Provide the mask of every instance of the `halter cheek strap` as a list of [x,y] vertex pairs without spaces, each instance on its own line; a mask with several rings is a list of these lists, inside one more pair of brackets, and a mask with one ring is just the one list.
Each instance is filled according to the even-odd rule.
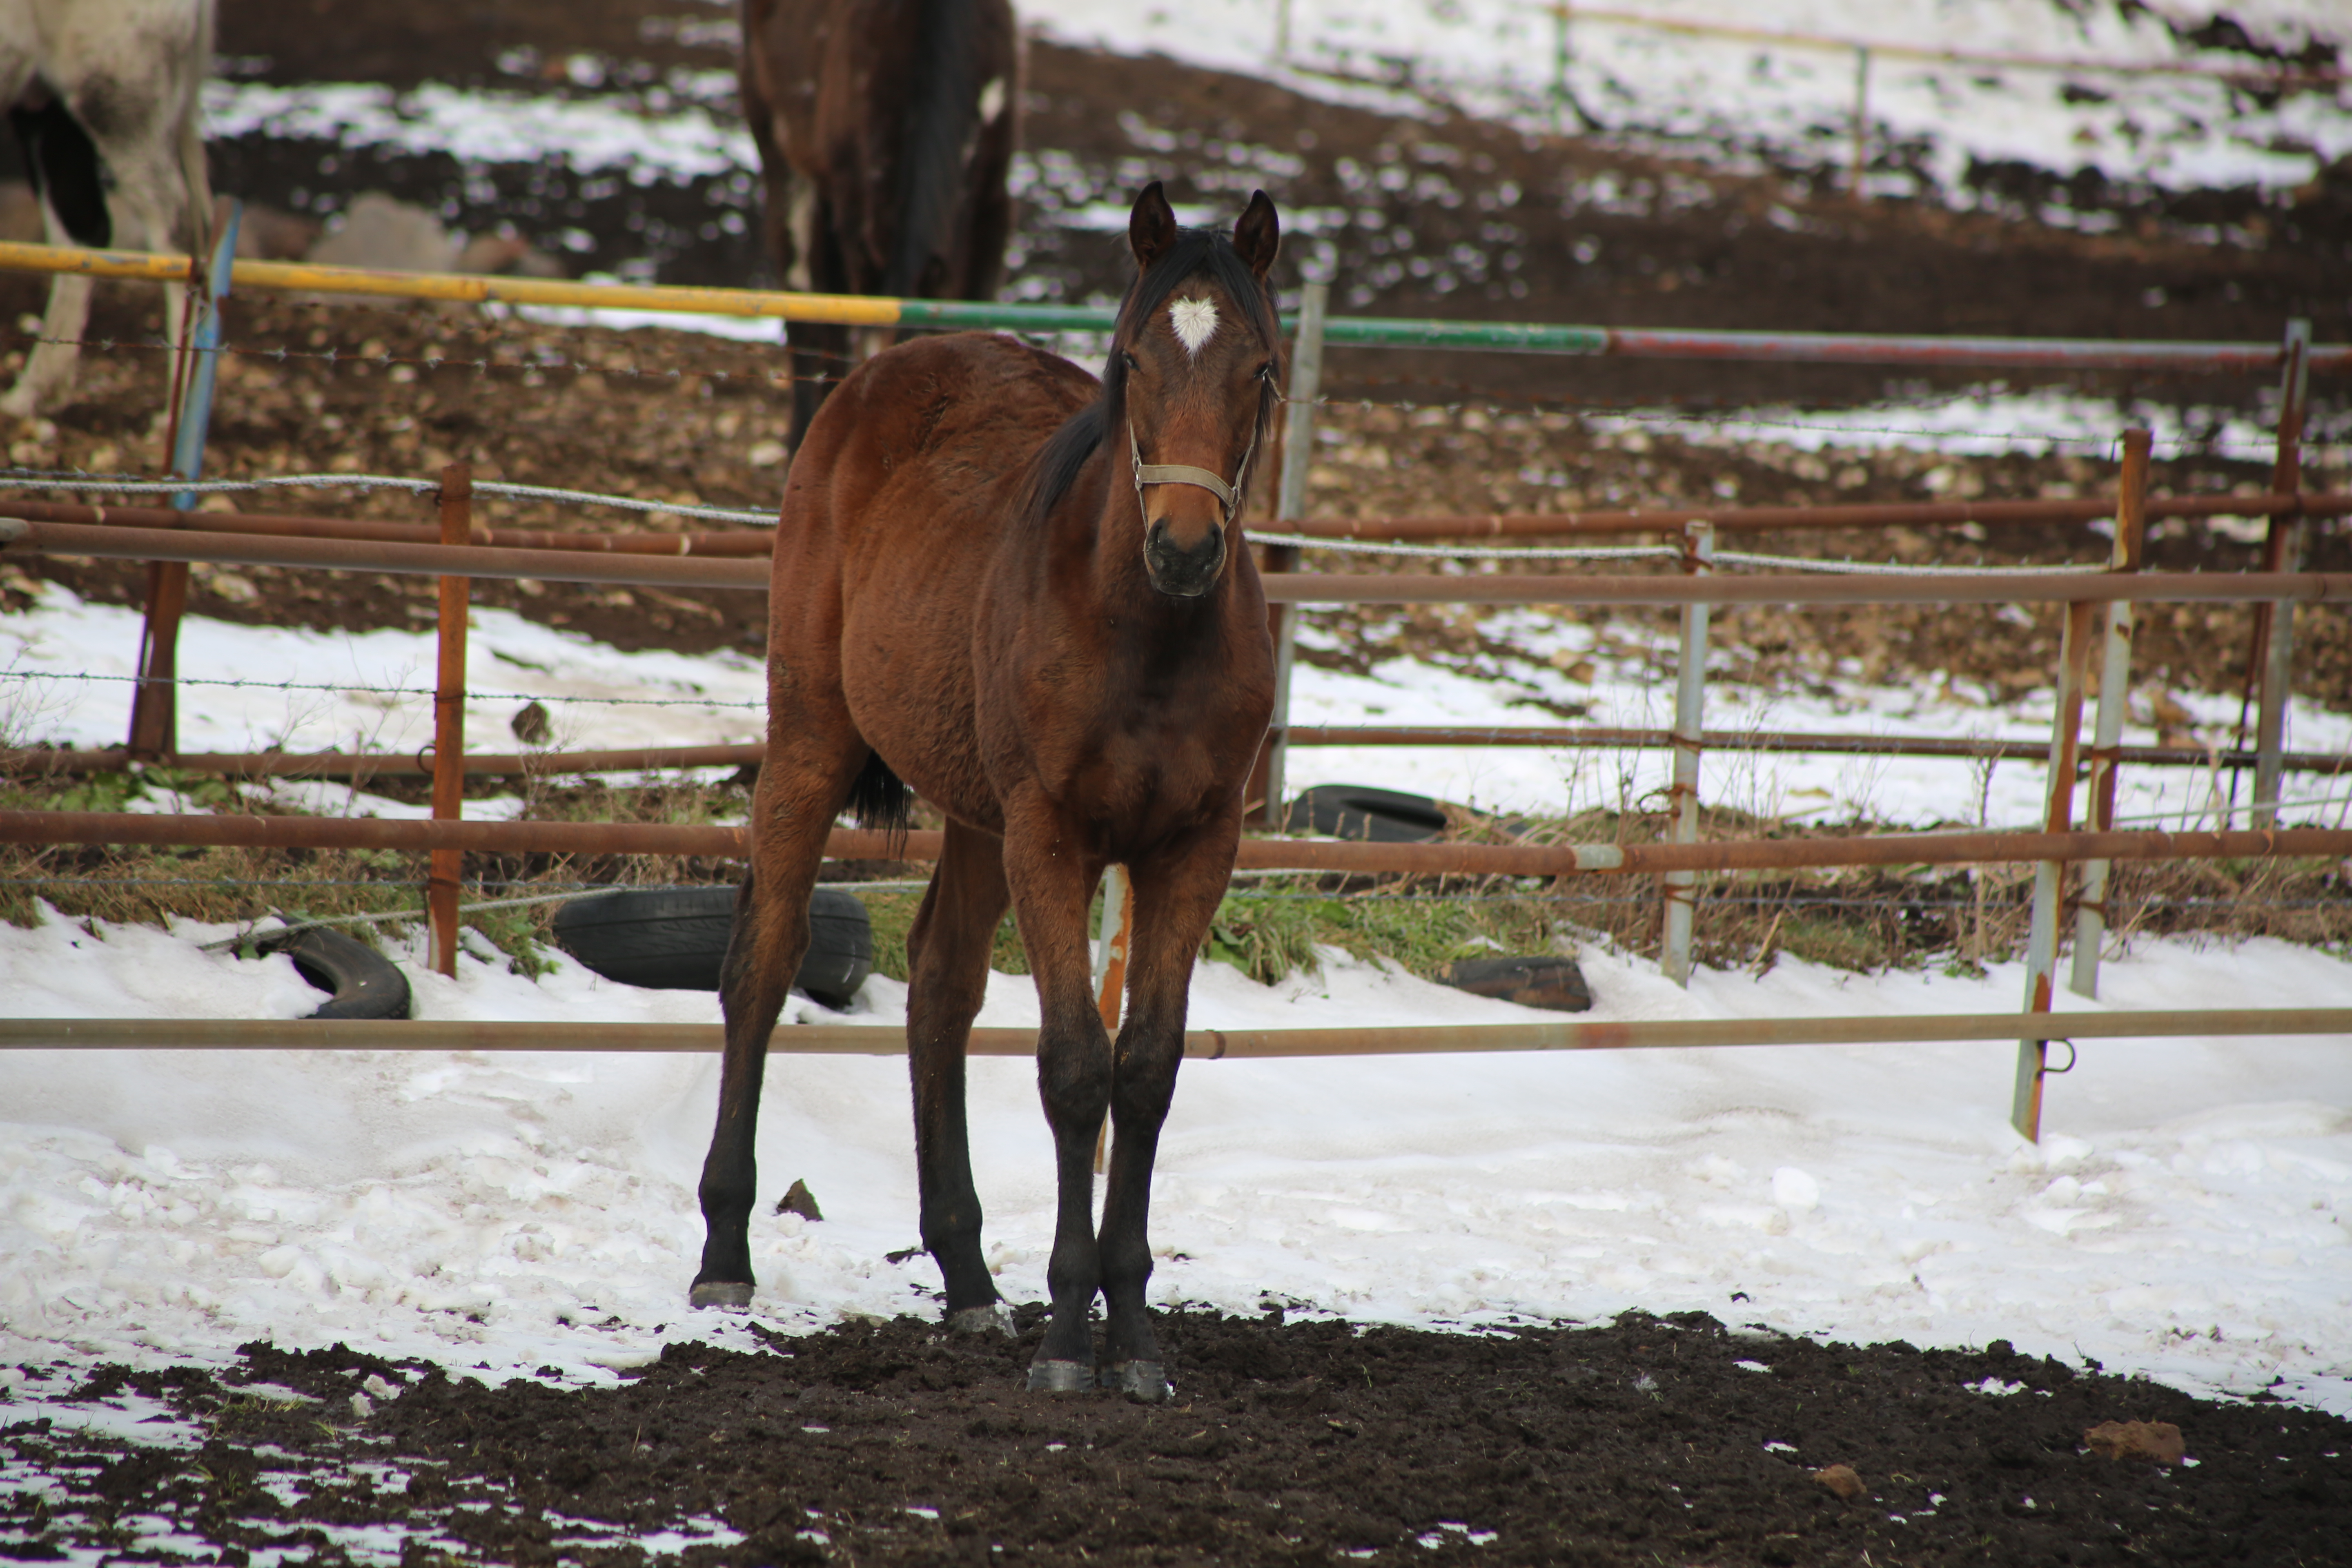
[[1207,489],[1219,499],[1228,522],[1233,520],[1244,489],[1248,466],[1254,453],[1256,436],[1254,430],[1250,447],[1244,451],[1231,485],[1213,471],[1187,465],[1143,464],[1130,418],[1129,422],[1131,463],[1139,512],[1143,507],[1143,489],[1146,485],[1176,483],[1188,484]]

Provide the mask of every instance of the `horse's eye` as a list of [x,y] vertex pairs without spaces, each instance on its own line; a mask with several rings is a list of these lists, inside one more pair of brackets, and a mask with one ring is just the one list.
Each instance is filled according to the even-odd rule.
[[1133,353],[1122,351],[1120,357],[1125,370],[1131,374],[1139,368]]
[[1262,365],[1256,374],[1258,378],[1262,380],[1270,381],[1274,379],[1276,366],[1274,363],[1270,361]]

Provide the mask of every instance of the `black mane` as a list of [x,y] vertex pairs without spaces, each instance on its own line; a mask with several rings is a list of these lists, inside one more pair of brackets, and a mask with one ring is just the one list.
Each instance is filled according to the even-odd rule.
[[[1023,515],[1041,523],[1067,493],[1084,466],[1124,417],[1127,379],[1124,354],[1143,327],[1178,285],[1203,274],[1221,286],[1250,321],[1261,342],[1271,348],[1278,343],[1280,330],[1272,295],[1238,255],[1228,235],[1215,229],[1179,229],[1177,241],[1131,287],[1122,303],[1101,377],[1102,395],[1070,417],[1042,447],[1032,462]],[[1257,445],[1265,446],[1276,395],[1271,381],[1262,390],[1257,417]]]

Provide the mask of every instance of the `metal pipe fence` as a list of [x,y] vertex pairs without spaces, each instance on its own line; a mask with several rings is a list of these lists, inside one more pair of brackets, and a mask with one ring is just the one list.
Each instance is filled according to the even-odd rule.
[[[2032,1017],[1994,1013],[1888,1016],[1615,1021],[1565,1020],[1489,1026],[1187,1030],[1183,1055],[1192,1059],[1272,1059],[1347,1056],[1945,1043],[2005,1039],[2037,1023]],[[720,1025],[448,1020],[0,1019],[0,1049],[96,1050],[373,1050],[716,1053],[723,1037]],[[2352,1007],[2067,1014],[2053,1021],[2063,1039],[2118,1039],[2209,1037],[2237,1038],[2352,1034]],[[906,1032],[888,1026],[812,1023],[775,1030],[770,1054],[903,1056]],[[1037,1050],[1035,1029],[981,1026],[971,1028],[967,1049],[971,1055],[1029,1058]]]
[[[1261,578],[1269,604],[1689,605],[1792,604],[2063,604],[2112,602],[2319,603],[2352,599],[2352,573],[2183,573],[2139,574],[2126,582],[2107,575],[2063,574],[2046,570],[1947,571],[1917,575],[1640,577],[1572,574],[1265,574]],[[52,553],[81,557],[360,570],[391,574],[472,576],[751,590],[765,590],[772,568],[763,562],[362,540],[238,534],[192,530],[124,529],[0,518],[0,553],[18,557]]]
[[[2281,347],[2270,343],[2123,342],[1991,337],[1709,331],[1333,316],[1324,325],[1324,342],[1331,347],[1440,349],[1664,359],[1960,368],[2184,370],[2244,372],[2273,369],[2284,363]],[[231,272],[234,287],[405,300],[608,309],[891,328],[1108,332],[1116,322],[1114,308],[960,301],[649,285],[599,284],[519,277],[410,273],[239,259]],[[192,258],[149,253],[0,243],[0,269],[163,282],[188,282],[198,274]],[[2322,374],[2352,369],[2352,344],[2314,346],[2308,364]]]
[[[2251,603],[2284,607],[2352,598],[2352,574],[2294,572],[2293,552],[2272,549],[2260,574],[2153,574],[1889,569],[1838,577],[1267,573],[1264,582],[1286,644],[1298,604],[1681,605],[1687,621],[1675,735],[1682,801],[1675,843],[1641,845],[1377,844],[1245,839],[1237,869],[1551,879],[1591,871],[1668,878],[1667,970],[1687,968],[1689,877],[1699,871],[2038,861],[2049,885],[2035,900],[2034,977],[2023,1020],[2001,1016],[2001,1032],[2060,1037],[2049,1011],[2059,880],[2071,862],[2345,854],[2352,834],[2337,830],[2186,833],[2072,831],[2071,792],[2094,607],[2145,602]],[[2066,604],[2068,630],[2044,833],[1917,834],[1704,843],[1696,840],[1705,615],[1714,604]],[[472,524],[461,464],[442,476],[440,530],[291,517],[226,525],[180,509],[16,507],[31,518],[0,518],[0,550],[184,563],[315,567],[432,575],[443,581],[434,821],[226,816],[164,818],[127,814],[0,813],[0,842],[399,848],[432,853],[436,962],[454,963],[457,857],[463,852],[741,856],[743,828],[461,820],[462,752],[464,582],[476,576],[735,589],[764,588],[771,570],[747,535],[638,535],[621,546],[557,531],[482,531]],[[1295,362],[1317,366],[1324,346],[1409,347],[1818,363],[2249,371],[2284,363],[2288,389],[2272,495],[2147,498],[2144,436],[2117,501],[1943,502],[1868,507],[1715,508],[1349,521],[1300,519],[1312,397],[1292,413],[1298,483],[1284,484],[1282,550],[1380,531],[1429,537],[1561,535],[2024,521],[2265,513],[2277,531],[2306,516],[2352,512],[2352,496],[2303,496],[2289,451],[2300,437],[2302,386],[2309,372],[2352,369],[2352,345],[2309,346],[2307,330],[2283,346],[1659,331],[1543,324],[1326,319],[1309,308]],[[255,287],[426,299],[601,306],[893,326],[1007,328],[1033,331],[1107,331],[1109,310],[377,273],[266,263],[237,263],[233,280]],[[192,273],[186,258],[0,245],[0,267],[176,280]],[[828,849],[838,858],[935,857],[936,834],[908,839],[838,831]],[[2013,1116],[2028,1136],[2037,1135],[2043,1040],[2026,1038]],[[2264,726],[2255,760],[2276,779],[2284,678],[2263,682]],[[142,695],[176,680],[151,605],[151,654],[142,657]],[[669,748],[574,754],[588,757],[730,753],[757,748]],[[2095,749],[2110,804],[2116,748],[2104,732]],[[134,725],[132,754],[170,755],[148,725]],[[2284,634],[2269,632],[2269,668],[2283,671]],[[1800,564],[1723,551],[1722,564]],[[543,498],[661,504],[549,491]],[[2118,711],[2102,686],[2101,729]],[[546,762],[520,752],[518,772]]]
[[[1236,869],[1384,875],[1549,879],[1587,873],[1652,874],[1843,867],[1954,865],[2019,861],[2262,859],[2352,854],[2352,829],[2300,828],[2263,830],[1967,831],[1642,844],[1539,844],[1406,843],[1244,837],[1237,850]],[[740,859],[749,855],[749,828],[730,826],[472,820],[0,810],[0,843],[433,851],[558,855],[674,855]],[[835,828],[827,841],[827,857],[844,860],[936,860],[944,836],[918,830],[901,837],[869,830]]]

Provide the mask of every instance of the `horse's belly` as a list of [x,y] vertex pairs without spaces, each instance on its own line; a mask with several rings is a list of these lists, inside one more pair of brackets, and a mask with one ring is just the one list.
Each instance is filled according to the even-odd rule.
[[1001,832],[1003,815],[981,760],[975,735],[969,663],[936,658],[937,642],[911,647],[898,637],[861,637],[854,617],[844,643],[843,691],[860,735],[915,794],[959,822],[992,832]]

